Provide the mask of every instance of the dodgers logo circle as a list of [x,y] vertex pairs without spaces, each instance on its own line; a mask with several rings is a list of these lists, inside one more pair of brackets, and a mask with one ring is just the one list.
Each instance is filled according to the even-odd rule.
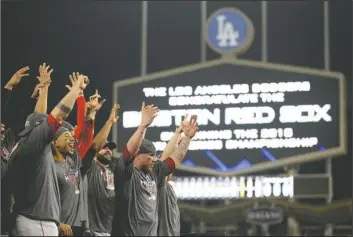
[[237,9],[233,8],[224,8],[217,11],[210,16],[208,20],[207,29],[207,42],[211,49],[221,54],[230,53],[235,53],[240,54],[245,52],[250,46],[253,41],[254,33],[254,29],[253,25],[251,21],[244,13]]

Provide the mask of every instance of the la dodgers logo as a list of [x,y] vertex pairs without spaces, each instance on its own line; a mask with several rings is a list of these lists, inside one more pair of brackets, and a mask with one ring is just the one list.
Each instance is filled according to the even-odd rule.
[[218,32],[216,37],[217,37],[219,47],[235,47],[239,45],[238,38],[239,40],[239,31],[236,30],[231,22],[227,21],[226,20],[226,16],[224,15],[220,15],[216,17],[216,18],[218,25]]
[[230,8],[223,8],[212,14],[208,21],[207,32],[207,40],[208,44],[212,49],[221,54],[233,52],[238,54],[244,52],[251,44],[253,40],[253,36],[254,32],[253,26],[249,18],[245,14],[240,11],[236,9]]

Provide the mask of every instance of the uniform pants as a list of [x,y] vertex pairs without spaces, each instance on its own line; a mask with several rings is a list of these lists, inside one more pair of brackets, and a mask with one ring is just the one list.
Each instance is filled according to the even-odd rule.
[[18,215],[16,219],[15,226],[13,232],[13,236],[59,236],[59,233],[58,228],[55,222],[49,221],[43,221],[30,219],[22,215]]

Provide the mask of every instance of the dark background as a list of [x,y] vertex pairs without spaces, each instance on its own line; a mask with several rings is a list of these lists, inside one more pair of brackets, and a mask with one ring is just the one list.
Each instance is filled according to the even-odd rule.
[[[141,2],[93,1],[26,1],[1,1],[1,73],[3,86],[16,70],[28,64],[31,68],[31,77],[22,83],[23,88],[32,91],[39,64],[45,61],[55,69],[52,78],[53,82],[50,88],[48,108],[52,108],[66,92],[65,84],[69,82],[68,75],[75,70],[87,74],[91,80],[86,96],[93,94],[94,89],[98,88],[103,97],[108,99],[97,118],[97,131],[100,129],[108,115],[112,104],[112,81],[140,75],[141,23]],[[323,1],[298,2],[268,2],[268,61],[280,63],[305,66],[324,69],[323,34]],[[148,2],[148,55],[147,72],[152,72],[200,62],[201,39],[200,2],[192,1],[168,2]],[[343,72],[347,79],[347,105],[349,140],[349,154],[341,158],[333,160],[335,199],[352,197],[352,165],[351,140],[352,100],[351,96],[352,84],[352,2],[348,0],[330,1],[330,54],[331,70]],[[230,2],[214,1],[207,4],[207,15],[222,7],[239,7],[253,22],[256,33],[254,43],[243,58],[261,61],[261,2]],[[324,161],[301,166],[302,172],[324,172]],[[218,58],[217,54],[207,49],[207,60]],[[19,107],[29,100],[27,96],[18,97]],[[25,118],[15,120],[22,127]],[[135,99],[131,95],[128,99]]]

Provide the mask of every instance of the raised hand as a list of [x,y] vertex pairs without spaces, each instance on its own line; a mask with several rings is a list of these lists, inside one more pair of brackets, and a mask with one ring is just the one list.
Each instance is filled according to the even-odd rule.
[[153,122],[154,118],[158,115],[159,109],[159,108],[153,105],[154,104],[145,106],[145,105],[144,101],[142,104],[141,111],[141,126],[146,127],[147,127]]
[[43,64],[39,66],[39,76],[35,77],[38,79],[39,83],[40,84],[37,84],[31,96],[33,99],[37,99],[42,88],[46,86],[49,86],[51,82],[51,73],[53,72],[53,68],[49,70],[50,66],[45,63],[43,63]]
[[20,82],[23,77],[29,76],[28,72],[29,68],[30,67],[26,66],[18,70],[11,78],[5,86],[6,89],[11,90]]
[[98,92],[98,90],[96,90],[95,94],[91,96],[90,96],[89,100],[86,104],[87,110],[88,108],[88,112],[86,116],[86,117],[92,120],[94,120],[97,112],[97,110],[98,112],[106,100],[105,99],[99,100],[101,97]]
[[71,90],[73,85],[75,84],[75,81],[77,81],[78,77],[80,74],[78,72],[74,73],[76,72],[72,73],[73,74],[69,75],[70,83],[71,81],[71,86],[69,85],[65,85],[65,87],[69,90]]
[[118,104],[114,104],[113,109],[112,107],[111,113],[108,119],[108,121],[114,124],[116,123],[119,118],[120,117],[116,115],[116,113],[120,107]]
[[190,121],[183,125],[183,131],[185,136],[191,139],[193,138],[198,130],[197,117],[198,116],[194,115],[192,117],[191,115]]
[[186,114],[183,121],[181,122],[179,126],[176,130],[176,132],[181,133],[183,132],[183,129],[184,125],[188,123],[189,122],[188,119],[188,114]]
[[64,86],[70,90],[74,87],[78,87],[81,91],[80,95],[83,95],[83,91],[86,87],[88,85],[89,81],[88,77],[84,75],[77,72],[76,73],[72,73],[72,75],[69,75],[69,79],[70,79],[72,85],[66,85]]
[[[65,85],[65,87],[69,90],[71,90],[75,83],[76,85],[78,78],[81,74],[78,72],[73,72],[70,76],[69,74],[70,83],[71,81],[71,86],[69,85]],[[79,96],[83,96],[83,90],[81,90],[79,94]]]
[[101,108],[103,104],[106,100],[104,99],[100,101],[98,100],[101,98],[101,94],[100,96],[97,89],[95,93],[95,94],[89,97],[89,100],[86,105],[88,108],[88,109],[92,110],[96,112]]
[[53,69],[50,69],[49,71],[50,65],[46,65],[46,63],[43,63],[43,64],[39,66],[39,76],[37,76],[37,78],[42,86],[49,83],[50,85],[51,79],[51,74],[53,71]]

